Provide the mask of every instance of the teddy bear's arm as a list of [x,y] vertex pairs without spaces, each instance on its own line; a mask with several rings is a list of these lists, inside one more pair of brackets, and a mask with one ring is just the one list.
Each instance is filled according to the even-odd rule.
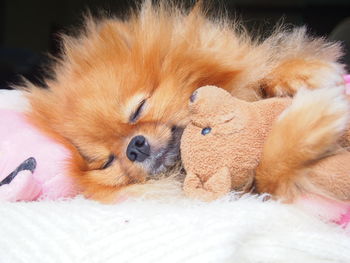
[[224,167],[214,174],[203,184],[198,176],[193,173],[189,172],[186,177],[184,183],[184,190],[187,196],[205,201],[210,201],[214,200],[223,196],[231,191],[231,175],[229,169],[226,167]]
[[337,200],[346,201],[350,201],[350,152],[345,150],[341,151],[338,151],[337,154],[328,157],[321,160],[313,165],[310,170],[308,177],[312,185],[312,188],[310,192],[315,191],[321,194],[325,194]]
[[208,192],[203,189],[203,185],[201,181],[197,175],[191,172],[187,172],[186,178],[185,178],[184,182],[183,189],[186,195],[191,198],[203,200],[212,195],[212,194]]
[[208,181],[204,184],[204,188],[208,190],[221,196],[226,194],[230,192],[232,187],[232,182],[230,170],[226,167],[223,167],[208,179]]

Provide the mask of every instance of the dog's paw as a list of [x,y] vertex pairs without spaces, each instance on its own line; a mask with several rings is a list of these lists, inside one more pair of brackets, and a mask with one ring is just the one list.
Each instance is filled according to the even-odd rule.
[[342,65],[337,63],[318,61],[317,60],[311,61],[300,59],[292,59],[294,60],[289,60],[283,63],[272,73],[267,85],[269,87],[270,95],[279,96],[293,96],[298,90],[303,89],[334,88],[332,87],[345,86],[343,75],[345,73]]

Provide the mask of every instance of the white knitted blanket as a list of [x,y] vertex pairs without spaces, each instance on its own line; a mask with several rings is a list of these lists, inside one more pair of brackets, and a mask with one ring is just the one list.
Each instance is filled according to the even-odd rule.
[[184,200],[162,203],[161,202],[136,200],[116,205],[104,205],[79,198],[69,201],[18,203],[0,203],[0,262],[31,262],[35,263],[64,262],[118,263],[127,262],[236,262],[259,262],[274,263],[289,262],[293,263],[332,262],[350,263],[350,237],[337,227],[324,224],[320,220],[311,217],[292,207],[274,202],[261,202],[251,197],[247,197],[236,201],[221,200],[210,204]]
[[[172,199],[154,201],[140,199],[127,201],[117,205],[103,205],[80,197],[65,201],[48,201],[25,203],[12,203],[0,202],[0,263],[31,262],[35,263],[68,262],[118,263],[129,262],[232,262],[236,263],[245,262],[277,263],[350,262],[350,235],[338,226],[324,223],[292,206],[284,205],[274,201],[262,202],[253,196],[246,196],[237,200],[228,198],[211,203],[202,203],[177,197]],[[0,92],[0,107],[23,109],[25,103],[19,93]]]

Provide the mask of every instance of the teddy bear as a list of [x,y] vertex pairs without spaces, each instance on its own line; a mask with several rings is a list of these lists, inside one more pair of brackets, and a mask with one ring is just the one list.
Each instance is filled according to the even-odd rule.
[[[192,95],[189,102],[190,122],[183,132],[181,143],[181,157],[186,173],[183,188],[187,196],[206,201],[218,199],[231,191],[249,192],[253,189],[259,193],[259,179],[254,175],[261,160],[266,141],[273,128],[275,122],[282,119],[286,111],[293,110],[293,104],[304,103],[309,99],[313,104],[323,100],[324,110],[328,110],[332,104],[337,102],[339,92],[336,88],[310,91],[303,91],[294,98],[270,98],[254,102],[243,101],[230,95],[227,91],[213,86],[206,86],[198,89]],[[306,175],[298,177],[294,183],[293,200],[286,200],[292,202],[306,194],[324,197],[328,200],[337,200],[341,203],[350,200],[350,153],[334,142],[334,149],[321,159],[309,165]],[[347,130],[348,117],[348,106],[345,99],[331,109],[338,112],[326,114],[321,109],[316,122],[327,118],[333,114],[337,116],[328,128],[340,135]],[[282,192],[279,198],[284,198]],[[345,210],[350,206],[345,205]]]
[[78,188],[75,184],[72,178],[68,176],[68,172],[66,164],[66,160],[71,157],[71,152],[61,144],[53,140],[44,134],[31,124],[27,120],[24,114],[13,110],[5,109],[0,109],[0,175],[0,200],[7,201],[30,201],[42,199],[47,199],[54,200],[60,198],[66,198],[75,196],[78,192]]

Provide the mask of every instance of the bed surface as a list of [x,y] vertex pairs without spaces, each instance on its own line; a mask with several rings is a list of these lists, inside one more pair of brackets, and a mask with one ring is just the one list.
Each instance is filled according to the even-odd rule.
[[[203,203],[178,197],[168,200],[147,200],[141,199],[131,200],[115,205],[104,205],[78,197],[72,200],[32,202],[28,203],[12,203],[0,202],[0,263],[33,262],[37,263],[60,262],[180,262],[264,262],[268,263],[297,262],[339,262],[350,263],[350,234],[336,225],[324,222],[290,205],[284,205],[274,201],[262,202],[261,198],[247,195],[239,199],[230,197],[211,203]],[[12,108],[23,110],[27,105],[20,92],[8,91],[0,91],[0,108]]]

